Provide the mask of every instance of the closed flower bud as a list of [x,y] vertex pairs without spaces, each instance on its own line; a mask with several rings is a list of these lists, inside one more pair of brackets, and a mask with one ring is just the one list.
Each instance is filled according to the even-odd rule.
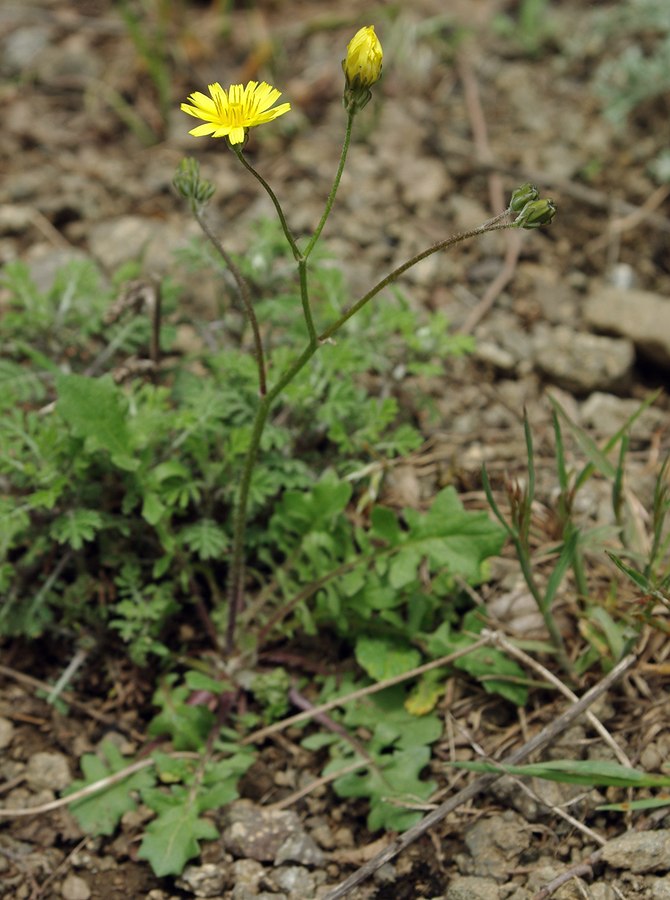
[[534,185],[530,183],[525,183],[514,190],[511,197],[509,207],[513,212],[520,212],[528,202],[539,200],[540,196],[538,188]]
[[527,229],[537,228],[550,223],[553,219],[556,213],[556,207],[554,203],[551,199],[538,199],[527,203],[523,208],[516,219],[513,224],[516,227]]
[[199,163],[191,157],[182,159],[173,179],[173,183],[178,193],[185,199],[189,201],[193,209],[201,209],[209,202],[215,191],[214,184],[201,178]]
[[354,113],[363,108],[371,98],[370,87],[376,83],[381,76],[383,52],[380,42],[376,35],[374,26],[367,26],[360,29],[348,44],[346,58],[341,62],[345,76],[344,104],[347,111]]

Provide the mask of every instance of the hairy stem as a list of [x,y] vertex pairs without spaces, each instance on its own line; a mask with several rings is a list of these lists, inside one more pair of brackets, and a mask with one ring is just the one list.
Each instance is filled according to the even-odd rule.
[[221,257],[229,270],[235,281],[252,330],[255,354],[257,362],[259,378],[259,393],[262,398],[267,392],[266,369],[264,353],[258,322],[251,299],[248,283],[231,257],[211,229],[199,209],[195,209],[194,212],[196,220],[202,230]]
[[268,183],[252,165],[248,161],[240,148],[236,145],[231,145],[231,148],[245,168],[252,174],[265,190],[270,198],[275,208],[283,231],[292,251],[294,257],[298,262],[302,256],[296,241],[289,227],[282,208],[276,195]]
[[351,141],[354,114],[350,112],[348,115],[346,129],[338,167],[321,219],[304,252],[304,257],[308,258],[319,238],[329,216],[333,206],[347,157]]
[[468,231],[459,233],[437,243],[414,256],[388,274],[347,310],[319,336],[319,341],[324,341],[331,337],[347,321],[383,289],[398,279],[402,274],[422,260],[441,250],[446,249],[469,238],[492,231],[507,229],[513,227],[513,223],[499,223],[498,220],[508,213],[505,212],[491,221]]

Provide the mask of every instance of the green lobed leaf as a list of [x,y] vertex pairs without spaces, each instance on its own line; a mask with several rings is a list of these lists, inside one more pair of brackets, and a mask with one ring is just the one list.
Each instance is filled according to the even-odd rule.
[[[364,797],[369,799],[370,809],[367,819],[367,826],[372,832],[381,829],[396,831],[406,831],[422,817],[422,812],[407,809],[408,804],[423,804],[436,788],[436,782],[420,780],[420,772],[430,761],[431,752],[429,747],[420,746],[397,750],[375,759],[376,767],[349,773],[333,781],[333,788],[340,797]],[[330,774],[330,767],[326,767],[324,774]]]
[[420,665],[421,661],[421,655],[419,651],[402,641],[389,638],[378,638],[361,635],[356,640],[355,652],[356,660],[372,679],[379,681],[404,673]]
[[[122,816],[127,812],[136,809],[137,804],[132,795],[133,792],[150,788],[154,784],[155,774],[148,768],[128,776],[122,781],[81,800],[71,803],[70,809],[80,826],[85,832],[96,835],[111,835],[115,830]],[[65,795],[72,793],[124,769],[129,763],[111,741],[104,741],[101,748],[104,759],[95,754],[87,754],[82,757],[80,763],[84,779],[74,781],[66,791]]]
[[133,450],[126,418],[123,394],[108,375],[98,379],[72,374],[57,376],[56,385],[58,395],[56,409],[61,416],[70,426],[75,434],[85,439],[87,444],[92,450],[105,449],[110,453],[113,462],[121,469],[133,472],[140,462],[132,457]]
[[200,818],[196,805],[192,801],[190,805],[186,803],[165,809],[147,827],[138,854],[139,858],[147,860],[158,877],[181,874],[187,862],[200,854],[199,840],[215,840],[218,836],[218,830],[212,821]]

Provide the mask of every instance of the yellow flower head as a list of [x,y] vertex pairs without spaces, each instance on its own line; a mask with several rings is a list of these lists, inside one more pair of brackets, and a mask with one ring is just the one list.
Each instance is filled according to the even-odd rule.
[[194,136],[210,135],[215,138],[227,137],[230,144],[240,144],[244,142],[249,128],[271,121],[292,109],[289,102],[270,109],[282,93],[265,82],[249,81],[246,86],[240,85],[231,85],[227,92],[218,82],[208,86],[210,97],[200,92],[195,92],[188,97],[189,103],[181,103],[181,111],[206,122],[188,132]]
[[383,52],[381,44],[375,33],[374,26],[367,26],[360,29],[348,44],[346,58],[342,64],[346,79],[347,88],[369,88],[378,81],[381,76]]

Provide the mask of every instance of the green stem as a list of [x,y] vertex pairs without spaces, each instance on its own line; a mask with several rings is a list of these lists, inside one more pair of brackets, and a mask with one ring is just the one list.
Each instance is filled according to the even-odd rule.
[[245,459],[234,516],[233,531],[233,543],[228,586],[229,605],[226,638],[226,652],[230,655],[234,648],[235,630],[238,612],[243,608],[244,596],[244,557],[249,491],[263,432],[271,406],[284,389],[302,369],[318,348],[319,342],[315,339],[310,341],[304,350],[273,387],[259,402],[251,433],[250,442]]
[[333,206],[342,175],[351,141],[354,114],[349,111],[348,115],[346,129],[338,168],[320,221],[303,254],[305,258],[308,258],[317,242],[329,216]]
[[248,162],[240,148],[236,145],[231,145],[231,148],[245,168],[254,176],[268,194],[276,210],[282,229],[291,248],[294,257],[298,262],[302,257],[296,241],[290,229],[278,199],[276,195],[268,183],[252,165]]
[[299,272],[301,299],[310,342],[316,344],[317,340],[317,336],[314,324],[309,300],[307,278],[307,262],[306,258],[302,258],[299,262]]
[[259,376],[259,393],[262,398],[267,392],[266,370],[263,346],[260,334],[260,330],[251,299],[248,283],[231,257],[210,228],[200,210],[196,208],[194,212],[195,218],[202,230],[221,257],[231,273],[236,283],[238,291],[250,323],[252,331]]
[[507,229],[513,227],[513,223],[496,223],[508,213],[504,213],[489,222],[468,231],[459,233],[439,242],[416,255],[395,269],[380,281],[346,311],[322,333],[317,338],[322,342],[330,338],[346,322],[382,290],[397,279],[405,272],[419,262],[435,253],[475,236],[492,231]]
[[551,610],[545,602],[542,594],[537,585],[532,568],[532,561],[521,539],[517,536],[512,536],[513,541],[524,579],[533,597],[542,616],[551,641],[555,648],[562,667],[567,674],[572,675],[573,669],[566,651],[564,641]]

